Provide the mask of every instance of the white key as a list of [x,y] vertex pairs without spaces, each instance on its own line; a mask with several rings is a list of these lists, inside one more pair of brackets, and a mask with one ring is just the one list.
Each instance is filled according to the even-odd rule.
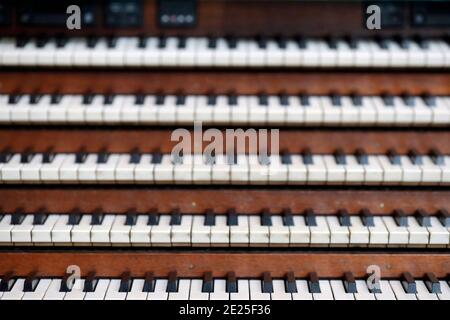
[[126,39],[125,49],[124,60],[124,65],[127,66],[141,66],[143,63],[144,49],[138,47],[139,41],[139,39],[135,37],[130,37]]
[[83,103],[83,97],[80,95],[75,95],[71,99],[66,112],[66,116],[67,122],[74,123],[84,123],[85,121],[85,110],[86,106]]
[[330,245],[338,246],[347,245],[349,244],[350,240],[350,235],[349,228],[345,226],[341,226],[339,219],[337,216],[327,216],[326,218],[330,232]]
[[49,181],[55,182],[59,182],[60,180],[59,174],[61,166],[62,166],[66,158],[66,155],[62,154],[57,154],[50,163],[45,163],[40,166],[40,169],[39,174],[42,181],[51,182]]
[[406,293],[403,287],[401,282],[397,280],[390,280],[389,283],[390,284],[392,289],[395,294],[397,300],[417,300],[416,294],[412,293]]
[[145,280],[143,279],[133,279],[130,292],[129,291],[126,297],[126,300],[147,300],[147,297],[148,293],[143,291],[144,284]]
[[[142,155],[139,163],[135,165],[134,174],[134,180],[138,183],[152,183],[154,179],[154,174],[155,164],[151,163],[152,156],[150,155]],[[172,181],[172,177],[171,175],[171,179]],[[171,172],[170,175],[172,174]]]
[[215,218],[215,225],[210,227],[211,245],[214,246],[228,246],[230,242],[230,228],[227,224],[227,217],[224,215],[217,215]]
[[392,106],[386,105],[382,98],[380,97],[373,97],[372,100],[375,109],[377,114],[377,121],[378,123],[382,123],[385,125],[393,124],[395,121],[395,109],[393,105]]
[[358,183],[365,182],[365,169],[363,165],[359,164],[355,156],[351,155],[347,155],[346,158],[346,162],[345,168],[346,176],[345,181],[348,183]]
[[91,240],[90,236],[92,227],[91,225],[92,215],[83,215],[78,225],[76,225],[72,226],[71,235],[71,239],[73,243],[86,244],[90,244]]
[[330,242],[331,233],[327,223],[326,217],[322,216],[316,216],[316,221],[317,225],[315,226],[309,226],[311,234],[311,242],[309,242],[313,245],[328,245]]
[[341,122],[341,118],[342,110],[341,106],[337,105],[333,105],[330,97],[321,97],[321,103],[323,110],[323,122],[327,124],[340,124]]
[[214,62],[213,60],[214,56],[214,49],[208,47],[209,42],[208,38],[197,38],[195,41],[196,43],[194,59],[194,64],[197,66],[212,66]]
[[102,182],[106,183],[107,182],[113,182],[115,181],[115,177],[116,167],[119,159],[119,155],[117,154],[113,154],[109,156],[106,162],[107,163],[99,163],[97,164],[96,173],[96,180],[102,183]]
[[238,96],[237,99],[236,105],[229,105],[230,111],[230,119],[231,123],[236,124],[245,124],[249,121],[252,114],[249,108],[248,98],[244,96]]
[[226,157],[226,155],[219,154],[215,156],[215,162],[211,169],[211,177],[212,183],[216,183],[218,184],[225,183],[229,183],[230,179],[230,173],[231,167],[228,163]]
[[430,222],[431,226],[426,228],[428,231],[430,236],[429,243],[431,245],[446,245],[450,244],[450,234],[449,232],[441,223],[436,217],[430,217]]
[[21,278],[20,278],[15,281],[10,291],[4,292],[2,296],[0,298],[2,300],[21,300],[24,294],[23,290],[24,286],[25,279]]
[[142,64],[145,66],[159,66],[162,64],[161,60],[162,49],[161,51],[158,47],[158,39],[153,37],[145,39],[147,40],[145,49],[143,50],[142,59]]
[[119,292],[121,280],[119,279],[111,279],[105,296],[105,300],[125,300],[127,296],[128,292]]
[[112,103],[108,104],[106,104],[105,99],[103,102],[102,109],[102,119],[104,123],[112,124],[116,124],[121,122],[121,118],[122,110],[124,106],[125,98],[125,96],[121,95],[116,95],[118,96],[114,96]]
[[420,166],[414,164],[409,157],[405,156],[401,156],[401,160],[403,173],[403,183],[408,184],[412,184],[410,183],[416,184],[421,182],[422,178],[422,171],[420,167]]
[[211,181],[211,174],[212,166],[205,161],[207,161],[207,157],[202,154],[195,154],[191,157],[193,157],[192,176],[193,183],[205,184],[209,184]]
[[50,214],[42,225],[34,225],[34,226],[31,233],[33,243],[40,243],[51,244],[52,242],[52,230],[57,221],[59,220],[60,216],[55,214]]
[[249,63],[249,45],[248,41],[242,40],[237,40],[236,47],[230,49],[230,64],[233,66],[247,66]]
[[98,281],[94,291],[92,292],[86,292],[84,300],[104,300],[109,286],[110,280],[108,279],[100,279],[96,280]]
[[270,158],[270,163],[268,167],[268,177],[269,183],[275,183],[273,184],[283,183],[283,184],[287,182],[288,180],[288,167],[287,165],[282,163],[281,157],[278,155],[271,155]]
[[[139,215],[137,218],[136,223],[135,225],[131,227],[130,234],[130,241],[132,245],[150,245],[151,241],[150,242],[150,238],[152,227],[151,225],[148,225],[148,216],[144,215]],[[169,231],[169,238],[170,236],[170,229]]]
[[407,227],[409,234],[409,244],[412,245],[425,245],[429,243],[429,233],[426,227],[421,226],[418,222],[415,217],[407,217],[408,223],[408,227]]
[[208,98],[209,97],[201,95],[203,96],[197,96],[196,100],[195,115],[195,119],[204,123],[208,124],[212,123],[213,119],[213,115],[214,105],[212,105],[208,104]]
[[86,158],[86,159],[83,163],[79,165],[78,170],[78,180],[81,182],[95,182],[96,178],[97,158],[99,157],[95,154],[89,154]]
[[430,292],[424,282],[425,281],[420,280],[416,280],[416,287],[417,291],[416,295],[418,300],[439,300],[437,294],[433,293]]
[[1,173],[1,177],[4,182],[13,181],[20,181],[20,170],[22,166],[21,161],[21,155],[17,154],[16,154],[11,157],[11,159],[0,168]]
[[337,163],[335,157],[330,155],[324,155],[323,158],[326,167],[327,173],[327,179],[326,177],[327,184],[341,183],[345,182],[346,178],[346,173],[345,166]]
[[136,166],[136,164],[132,163],[130,163],[131,155],[127,154],[122,154],[124,155],[118,155],[117,165],[114,172],[114,180],[117,182],[133,182],[134,180],[134,173]]
[[210,292],[209,297],[210,300],[229,300],[229,294],[226,290],[226,280],[220,279],[215,279],[214,281],[214,285],[213,292]]
[[151,231],[151,241],[152,245],[167,245],[171,243],[171,231],[170,220],[171,220],[169,215],[161,215],[159,218],[158,225],[156,225],[152,226]]
[[33,228],[33,215],[26,215],[21,224],[17,225],[15,225],[11,231],[11,238],[12,242],[18,243],[22,243],[20,244],[26,243],[31,244],[32,240],[32,237],[31,232]]
[[324,112],[321,98],[316,96],[312,96],[307,100],[309,100],[309,104],[303,106],[304,110],[305,123],[309,125],[317,125],[323,123],[324,116]]
[[95,95],[92,100],[92,102],[88,105],[84,105],[84,117],[86,122],[89,123],[99,123],[103,122],[104,100],[103,96],[99,95]]
[[273,293],[271,293],[271,299],[274,300],[292,300],[292,294],[288,292],[286,292],[285,284],[284,280],[272,280],[273,289]]
[[384,223],[382,217],[375,216],[374,218],[373,216],[374,226],[370,226],[368,227],[370,235],[370,245],[385,245],[389,243],[389,236],[390,238],[389,232]]
[[249,244],[250,237],[249,222],[249,216],[240,215],[236,218],[238,218],[238,225],[236,226],[234,225],[230,226],[230,245],[243,245],[245,246]]
[[351,216],[350,218],[351,226],[348,228],[350,233],[350,244],[353,245],[366,245],[369,243],[370,235],[369,229],[363,223],[360,217],[358,216]]
[[445,281],[440,281],[441,293],[438,293],[438,298],[441,300],[450,300],[450,288],[449,284]]
[[376,300],[375,294],[370,292],[365,281],[363,280],[355,280],[356,284],[357,291],[358,292],[354,293],[355,300]]
[[63,300],[65,296],[66,292],[62,292],[60,291],[62,279],[52,279],[50,284],[42,300]]
[[22,298],[22,300],[43,300],[45,294],[49,287],[52,280],[50,279],[40,279],[38,284],[33,292],[25,292]]
[[384,223],[389,233],[389,244],[393,244],[397,245],[402,244],[408,244],[409,240],[409,234],[407,228],[398,226],[393,217],[387,216],[383,216],[385,217],[382,217]]
[[269,243],[269,227],[267,226],[263,226],[261,223],[261,217],[252,215],[253,216],[249,216],[249,225],[250,241],[250,245],[268,245]]
[[433,184],[440,183],[442,180],[442,172],[441,168],[432,161],[430,157],[426,156],[421,156],[422,162],[424,163],[420,166],[422,173],[422,181],[421,179],[422,184]]
[[[174,171],[175,166],[173,163],[170,155],[163,155],[161,163],[154,165],[154,181],[157,183],[174,182]],[[186,165],[176,171],[178,171],[178,178],[183,177],[184,182],[190,181],[190,172],[188,168],[189,166]]]
[[353,293],[347,293],[344,287],[344,283],[340,280],[330,280],[330,285],[332,289],[334,300],[355,300],[355,297]]
[[392,164],[387,156],[378,156],[378,161],[380,165],[383,170],[383,182],[386,184],[398,183],[402,181],[403,177],[403,171],[401,166],[399,165]]
[[144,102],[144,103],[139,109],[139,116],[138,114],[139,123],[152,124],[156,123],[159,109],[159,106],[156,105],[156,96],[146,96]]
[[91,232],[91,242],[96,245],[103,244],[109,244],[111,243],[110,234],[111,228],[114,222],[115,216],[116,215],[108,214],[103,217],[103,220],[100,225],[92,225]]
[[[132,226],[128,225],[125,225],[126,220],[126,216],[124,215],[116,215],[113,223],[110,230],[110,239],[111,243],[116,244],[120,243],[123,244],[129,244],[131,240],[130,237]],[[148,238],[150,234],[150,232],[149,231],[148,234]]]
[[262,284],[261,280],[249,280],[250,296],[250,300],[271,300],[271,294],[269,293],[263,293],[262,290]]
[[250,300],[250,293],[249,282],[250,281],[241,279],[242,280],[237,280],[237,287],[238,291],[236,292],[232,292],[228,295],[230,295],[230,300]]
[[11,223],[11,216],[12,215],[8,214],[3,216],[3,217],[0,221],[0,243],[11,243],[12,241],[11,236],[11,232],[14,226]]
[[39,176],[41,166],[43,161],[43,157],[41,154],[37,154],[32,158],[30,162],[22,164],[20,171],[21,181],[34,182],[39,182],[40,180],[40,174]]
[[60,215],[58,219],[54,225],[51,231],[51,235],[52,241],[54,244],[63,243],[70,243],[72,242],[71,237],[71,233],[72,227],[73,226],[68,224],[69,219],[69,215]]
[[361,125],[368,125],[373,124],[377,122],[377,111],[375,107],[371,98],[372,97],[364,96],[362,98],[362,105],[358,107],[359,109],[359,114],[358,123]]
[[313,163],[311,164],[306,164],[307,169],[308,173],[308,184],[312,184],[321,183],[327,181],[327,169],[324,161],[322,156],[312,155]]
[[49,121],[48,113],[49,113],[50,106],[50,102],[51,98],[50,95],[43,95],[40,99],[37,104],[33,105],[31,105],[29,112],[29,118],[30,122],[37,123],[45,123]]
[[389,283],[389,281],[385,280],[380,280],[379,283],[381,293],[374,293],[377,300],[397,300],[393,290],[392,289]]
[[305,114],[305,109],[301,104],[301,102],[299,98],[294,96],[289,96],[288,99],[289,104],[286,108],[285,113],[285,124],[290,125],[299,124],[303,124],[305,121],[305,117],[304,112]]
[[319,283],[321,292],[319,293],[313,293],[313,299],[316,300],[334,300],[333,296],[333,292],[330,283],[330,281],[326,280],[319,280]]
[[228,46],[226,40],[222,38],[218,38],[217,40],[216,47],[213,53],[213,56],[214,66],[229,66],[231,62],[231,50]]
[[208,292],[204,292],[202,291],[202,287],[203,281],[199,279],[192,279],[191,282],[190,289],[189,300],[209,300],[209,294]]
[[248,159],[245,155],[239,154],[237,156],[237,164],[235,164],[231,165],[231,169],[230,174],[231,183],[236,184],[241,184],[249,182],[249,168]]
[[284,225],[283,218],[284,217],[277,215],[275,215],[271,217],[272,222],[272,226],[269,227],[269,241],[270,245],[285,245],[289,244],[290,238],[290,231],[289,227]]
[[384,177],[383,174],[383,170],[379,163],[378,158],[378,157],[373,155],[369,155],[368,158],[368,164],[363,166],[365,171],[364,180],[366,184],[378,184],[382,182]]
[[[126,123],[135,124],[139,123],[139,115],[143,105],[141,105],[137,104],[137,100],[136,97],[130,96],[124,96],[123,105],[121,109],[120,110],[120,122],[122,123]],[[145,99],[144,97],[144,101],[145,103]]]
[[193,218],[192,215],[182,215],[181,217],[181,221],[180,225],[172,225],[171,232],[171,239],[172,245],[178,245],[187,246],[191,245],[191,236],[192,222]]
[[75,281],[71,290],[65,294],[64,299],[65,300],[84,300],[86,294],[87,293],[83,291],[85,279],[75,279]]
[[167,288],[167,279],[156,279],[155,282],[155,288],[153,292],[149,292],[147,298],[149,300],[167,300],[169,295],[166,290]]
[[180,50],[177,49],[178,43],[178,39],[173,37],[170,37],[166,39],[166,45],[165,47],[160,49],[160,64],[163,66],[173,66],[177,65],[177,61],[178,51]]
[[310,293],[308,283],[306,280],[296,280],[296,282],[297,292],[293,293],[292,294],[292,299],[295,300],[313,300],[313,295],[314,294]]
[[291,155],[291,161],[292,163],[288,165],[288,180],[290,184],[295,184],[299,183],[301,184],[306,183],[308,179],[308,175],[307,166],[304,165],[302,158],[302,156],[296,155]]
[[311,234],[310,229],[307,225],[306,227],[305,219],[303,216],[299,216],[297,215],[293,217],[294,222],[294,226],[289,226],[290,238],[290,242],[291,246],[302,245],[309,245],[311,240],[310,241]]
[[218,96],[216,99],[216,103],[213,108],[213,123],[218,124],[226,124],[230,123],[231,119],[231,110],[232,106],[229,105],[228,101],[229,99],[225,96]]
[[168,300],[189,300],[190,286],[191,280],[187,279],[182,279],[178,280],[178,292],[170,292],[169,291]]
[[177,105],[176,111],[176,123],[181,124],[186,124],[190,125],[195,121],[196,121],[195,115],[196,97],[192,95],[189,95],[185,97],[185,99],[184,104],[180,105]]
[[193,215],[192,228],[192,233],[191,237],[192,245],[194,246],[196,245],[209,246],[211,241],[211,226],[209,226],[205,225],[205,216],[201,215],[195,215],[194,217]]

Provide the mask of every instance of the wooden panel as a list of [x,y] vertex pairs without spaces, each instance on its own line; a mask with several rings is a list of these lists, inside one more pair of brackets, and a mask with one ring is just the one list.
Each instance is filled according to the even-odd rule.
[[331,93],[344,94],[350,94],[357,93],[366,95],[395,94],[402,94],[407,93],[417,95],[426,93],[438,95],[449,95],[450,73],[402,71],[394,72],[362,70],[358,72],[353,70],[346,72],[305,70],[301,71],[235,70],[164,70],[138,70],[134,69],[120,70],[49,70],[43,69],[43,71],[30,70],[26,71],[3,70],[0,74],[0,93],[14,93],[18,92],[27,93],[62,93],[83,94],[88,92],[101,93],[134,94],[138,92],[149,93],[167,93],[206,94],[212,92],[226,94],[232,92],[239,94],[258,94],[262,92],[269,94],[278,94],[283,93],[295,95],[300,93],[326,95]]
[[2,28],[1,35],[35,34],[39,35],[43,33],[48,34],[87,35],[93,34],[102,35],[139,35],[143,34],[152,35],[186,35],[217,36],[226,35],[249,36],[261,35],[274,36],[281,34],[288,36],[294,36],[300,34],[310,36],[326,36],[330,35],[339,36],[351,35],[358,36],[391,35],[443,35],[448,31],[444,28],[411,28],[409,22],[410,14],[407,6],[404,17],[405,23],[405,28],[384,28],[380,30],[368,30],[364,27],[363,14],[363,9],[359,1],[281,1],[272,0],[266,1],[218,0],[200,0],[198,7],[198,22],[196,26],[191,28],[161,28],[157,22],[156,0],[145,0],[146,5],[144,11],[144,24],[141,28],[112,29],[105,26],[103,13],[99,12],[98,26],[91,28],[86,27],[79,30],[67,30],[64,25],[59,28],[37,27],[21,27],[17,25]]
[[369,252],[365,253],[342,252],[336,253],[296,253],[292,252],[250,253],[174,252],[169,253],[151,252],[123,252],[119,253],[105,252],[66,253],[62,252],[47,253],[25,252],[2,253],[0,255],[0,275],[13,270],[18,275],[23,276],[32,271],[38,271],[39,276],[62,276],[69,265],[76,265],[80,267],[83,276],[90,271],[96,271],[98,276],[118,277],[123,271],[130,271],[133,276],[143,276],[146,272],[153,271],[157,277],[166,277],[170,271],[177,271],[180,277],[202,277],[204,272],[212,271],[214,277],[224,277],[228,271],[234,271],[238,277],[260,277],[264,271],[269,271],[275,277],[284,277],[286,272],[293,271],[297,277],[306,277],[311,272],[316,271],[320,277],[342,277],[344,272],[349,271],[353,272],[356,277],[365,277],[367,266],[376,265],[380,267],[382,277],[400,277],[402,273],[408,271],[415,277],[423,277],[426,272],[432,272],[438,277],[446,277],[450,267],[450,254],[435,254],[431,252],[426,254],[412,253],[394,254]]
[[394,209],[402,209],[409,214],[413,214],[415,210],[422,208],[432,215],[438,210],[444,208],[450,209],[450,190],[417,190],[375,189],[371,190],[328,188],[307,188],[303,189],[287,188],[258,189],[245,187],[235,188],[212,187],[208,188],[184,188],[180,187],[168,188],[157,187],[153,188],[117,187],[61,187],[55,188],[42,186],[28,187],[4,187],[0,189],[1,206],[3,211],[11,212],[21,206],[26,212],[32,213],[44,206],[48,212],[57,213],[69,212],[77,207],[84,212],[88,213],[100,207],[106,212],[117,213],[123,213],[132,208],[144,213],[154,209],[164,214],[178,208],[183,213],[203,214],[207,209],[212,209],[217,213],[225,213],[228,209],[235,208],[239,214],[256,214],[267,208],[274,213],[278,213],[286,208],[290,208],[294,214],[301,214],[306,209],[311,208],[316,212],[322,214],[334,214],[339,209],[346,209],[351,213],[357,213],[365,207],[375,214],[391,214]]
[[[128,152],[135,148],[143,152],[153,152],[157,150],[168,154],[179,141],[171,142],[171,135],[174,129],[148,129],[135,127],[129,128],[122,127],[99,129],[98,127],[89,129],[83,128],[73,129],[48,127],[44,128],[30,128],[24,129],[0,129],[0,150],[10,147],[13,151],[20,152],[30,148],[36,152],[47,152],[50,148],[54,152],[76,152],[82,149],[91,152],[97,152],[103,149],[113,152]],[[435,130],[431,131],[423,130],[377,130],[373,131],[366,129],[347,130],[343,129],[322,129],[280,130],[279,141],[279,151],[287,151],[295,153],[303,152],[307,147],[314,153],[332,153],[339,149],[351,154],[360,147],[370,154],[383,154],[392,148],[401,153],[406,153],[413,149],[424,154],[435,148],[446,154],[450,154],[450,131]],[[253,152],[257,151],[257,144],[252,149],[248,146],[247,151]],[[224,138],[224,151],[227,145]],[[191,131],[191,139],[195,136]],[[209,143],[205,141],[204,146]]]

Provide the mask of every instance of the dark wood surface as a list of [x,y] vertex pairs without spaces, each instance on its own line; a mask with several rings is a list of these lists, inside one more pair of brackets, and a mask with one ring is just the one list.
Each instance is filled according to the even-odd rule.
[[[170,153],[178,141],[170,141],[173,128],[167,129],[148,129],[140,127],[125,128],[118,126],[114,128],[91,127],[85,126],[77,129],[48,127],[42,128],[12,128],[0,127],[0,151],[8,147],[12,151],[19,152],[30,149],[36,152],[45,152],[50,150],[54,152],[76,152],[82,149],[89,152],[103,151],[127,153],[134,149],[138,149],[142,152],[149,152],[160,151],[164,153]],[[306,128],[301,130],[280,130],[279,141],[280,152],[285,151],[299,153],[308,148],[315,154],[332,153],[339,149],[347,153],[354,153],[357,149],[362,148],[369,154],[383,154],[394,148],[398,153],[405,154],[414,149],[418,152],[426,154],[434,148],[445,154],[450,154],[450,131],[409,129],[405,130],[373,130],[361,128],[353,130],[339,129],[310,129]],[[247,148],[247,151],[255,151],[254,148]],[[191,132],[192,140],[195,135]],[[193,126],[185,126],[189,129]],[[205,141],[204,146],[209,143]]]
[[226,213],[228,209],[234,208],[240,214],[257,214],[267,207],[272,213],[280,213],[287,208],[291,209],[293,214],[302,214],[305,210],[310,208],[320,214],[334,214],[340,209],[347,209],[350,214],[357,214],[361,209],[368,208],[373,214],[380,215],[392,214],[395,209],[402,209],[408,214],[413,214],[418,209],[423,209],[430,214],[434,214],[440,209],[450,209],[450,191],[444,190],[406,190],[378,189],[372,190],[315,188],[295,189],[294,187],[277,189],[240,187],[226,188],[215,186],[191,189],[177,186],[165,188],[159,187],[147,188],[91,186],[82,188],[69,186],[53,188],[44,186],[4,187],[0,188],[1,207],[4,212],[13,212],[18,208],[22,207],[26,212],[33,213],[44,207],[48,213],[68,213],[77,207],[84,213],[89,213],[98,208],[102,208],[106,212],[122,214],[133,208],[139,212],[144,213],[154,210],[161,213],[167,213],[178,208],[183,214],[204,214],[208,209],[212,209],[216,213]]
[[400,277],[402,273],[408,271],[415,277],[423,277],[426,272],[432,272],[438,277],[446,277],[450,269],[450,254],[420,253],[377,253],[367,252],[313,253],[309,252],[303,253],[292,252],[288,253],[278,252],[266,253],[222,253],[200,252],[164,252],[148,252],[4,252],[0,253],[0,275],[13,270],[18,276],[24,276],[35,270],[39,276],[63,276],[68,265],[76,265],[80,267],[82,276],[94,270],[99,277],[119,277],[123,271],[130,271],[132,276],[141,277],[147,272],[153,272],[156,277],[166,277],[170,271],[177,271],[179,277],[202,277],[205,272],[211,271],[214,277],[225,277],[228,271],[234,271],[237,277],[261,277],[263,272],[270,271],[273,277],[284,277],[286,273],[292,271],[296,277],[307,277],[310,272],[316,272],[321,277],[341,278],[345,272],[350,271],[357,277],[366,277],[367,266],[374,265],[380,266],[381,278]]
[[326,95],[333,93],[342,94],[380,95],[385,94],[407,94],[420,95],[424,94],[449,95],[450,74],[437,71],[362,70],[358,71],[353,70],[338,71],[334,70],[322,71],[315,69],[297,71],[290,69],[262,70],[254,69],[234,70],[229,68],[225,70],[178,69],[166,70],[144,70],[140,69],[114,70],[67,70],[63,69],[57,70],[17,70],[5,69],[0,72],[0,93],[64,93],[71,94],[102,93],[128,94],[143,93],[157,93],[174,94],[178,93],[193,94],[206,94],[210,93],[223,94],[235,93],[240,94],[259,94],[263,92],[270,94],[278,94],[282,93],[296,95],[301,93],[305,94]]
[[344,36],[348,35],[361,36],[388,35],[442,35],[449,31],[444,28],[411,28],[409,23],[410,15],[408,7],[404,17],[405,28],[382,28],[382,30],[366,30],[363,15],[363,8],[360,1],[278,1],[274,0],[264,1],[245,1],[239,0],[223,1],[200,0],[198,6],[198,21],[196,26],[192,28],[161,28],[157,22],[157,13],[156,0],[146,0],[146,5],[144,11],[145,23],[141,28],[115,29],[105,27],[103,15],[99,12],[98,26],[91,28],[85,27],[80,30],[66,30],[65,25],[58,28],[38,27],[22,27],[15,23],[12,27],[5,27],[0,31],[1,35],[36,34],[50,34],[87,35],[93,34],[100,35],[185,35],[208,36],[221,36],[225,35],[248,36],[264,35],[269,36],[283,35],[288,36],[300,35],[313,36]]

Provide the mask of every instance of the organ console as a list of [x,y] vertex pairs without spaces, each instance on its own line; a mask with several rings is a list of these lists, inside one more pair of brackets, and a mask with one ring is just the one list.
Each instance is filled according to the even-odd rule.
[[[450,7],[448,1],[318,1],[158,0],[52,1],[1,2],[0,6],[0,300],[450,300],[450,41]],[[194,122],[223,135],[229,129],[237,129],[233,138],[245,140],[244,152],[172,154],[177,142],[171,136],[175,129],[183,128],[194,141]],[[247,129],[279,129],[278,148],[252,149]],[[370,4],[380,9],[380,29],[366,27]],[[68,26],[67,18],[79,19],[80,28]],[[200,140],[201,152],[212,141]],[[79,268],[78,277],[68,270],[68,266]],[[76,4],[79,13],[67,9]]]

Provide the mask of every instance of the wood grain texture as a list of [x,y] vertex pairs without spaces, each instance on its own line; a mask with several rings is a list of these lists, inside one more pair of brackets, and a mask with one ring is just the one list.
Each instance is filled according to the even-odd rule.
[[294,95],[302,93],[314,95],[343,94],[379,95],[384,94],[407,94],[419,95],[424,94],[449,95],[450,74],[437,71],[409,71],[389,70],[375,71],[367,70],[321,71],[316,69],[296,70],[271,70],[251,69],[235,70],[231,69],[223,70],[182,69],[160,70],[131,69],[124,70],[97,70],[87,69],[83,70],[73,69],[47,70],[1,70],[0,75],[0,93],[65,93],[70,94],[101,93],[130,94],[140,93],[191,94],[206,94],[210,93],[223,94],[233,93],[240,94],[259,94],[263,92],[270,94],[277,94],[284,93]]
[[386,189],[378,190],[308,189],[283,188],[279,189],[263,189],[209,187],[192,189],[176,187],[170,188],[119,188],[99,186],[95,187],[65,187],[53,188],[43,186],[29,187],[3,187],[0,191],[0,206],[4,212],[12,212],[21,207],[27,212],[32,213],[43,207],[50,213],[67,213],[78,207],[83,213],[88,213],[100,208],[109,213],[124,213],[130,209],[135,208],[138,212],[145,213],[154,209],[161,213],[168,213],[177,208],[184,214],[203,214],[209,209],[213,209],[217,213],[226,213],[227,209],[235,208],[239,214],[258,214],[267,207],[272,213],[280,213],[283,209],[290,208],[294,214],[302,214],[304,210],[310,208],[320,214],[334,214],[340,209],[346,209],[352,214],[357,214],[361,209],[366,208],[376,215],[392,214],[394,209],[402,209],[408,214],[412,214],[418,209],[425,209],[430,215],[443,208],[450,209],[450,191],[440,190],[433,191],[395,190]]
[[0,253],[0,275],[13,270],[18,276],[24,276],[33,271],[37,271],[40,276],[63,276],[67,267],[71,265],[79,266],[83,275],[94,270],[99,277],[119,277],[122,272],[130,271],[133,277],[141,277],[147,272],[151,271],[158,277],[166,277],[170,271],[177,271],[179,277],[202,277],[205,272],[211,271],[214,277],[225,277],[228,271],[234,271],[238,277],[261,277],[262,273],[267,271],[271,273],[273,277],[284,277],[286,273],[292,271],[298,277],[307,277],[309,273],[315,271],[321,277],[341,278],[345,272],[350,271],[357,277],[365,277],[367,266],[376,265],[380,267],[382,277],[400,277],[402,273],[408,271],[415,277],[423,277],[426,272],[432,272],[438,277],[446,277],[450,268],[450,254],[390,253],[355,253],[351,252],[329,253],[299,253],[295,252],[247,253],[177,252],[148,252],[53,252],[4,252]]

